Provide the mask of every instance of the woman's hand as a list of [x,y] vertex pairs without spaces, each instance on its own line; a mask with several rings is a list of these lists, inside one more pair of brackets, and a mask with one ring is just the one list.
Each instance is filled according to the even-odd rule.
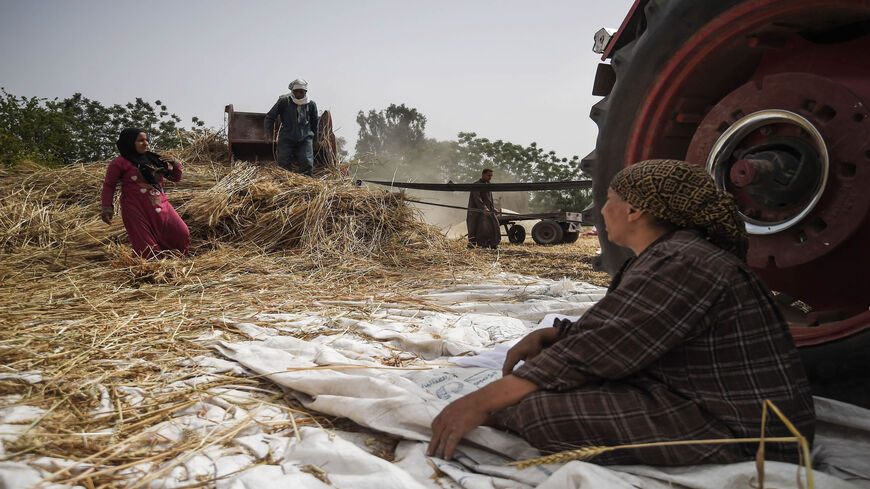
[[481,399],[479,390],[448,404],[433,421],[431,426],[433,434],[426,453],[431,456],[437,456],[447,460],[451,459],[455,449],[459,442],[465,434],[484,423],[489,414]]
[[173,171],[178,163],[178,159],[173,155],[169,153],[165,153],[167,154],[160,155],[159,158],[162,161],[167,163],[169,171]]
[[518,343],[508,351],[503,367],[503,376],[507,376],[512,372],[514,367],[520,360],[527,361],[531,360],[545,348],[551,345],[557,340],[558,332],[557,328],[550,327],[536,330],[528,334]]
[[113,208],[107,207],[102,208],[102,209],[100,217],[105,223],[110,225],[113,217],[114,211],[113,213]]
[[465,434],[484,423],[490,414],[516,403],[529,394],[538,390],[538,386],[531,382],[512,375],[508,375],[489,384],[477,391],[471,393],[449,404],[433,421],[431,426],[433,434],[427,450],[428,455],[448,459],[452,458],[455,448]]

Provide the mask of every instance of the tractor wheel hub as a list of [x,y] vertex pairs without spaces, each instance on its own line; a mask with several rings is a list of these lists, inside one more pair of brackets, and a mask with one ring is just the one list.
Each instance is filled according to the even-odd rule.
[[870,167],[867,163],[866,134],[870,112],[854,92],[836,80],[808,73],[787,72],[773,74],[749,81],[723,98],[705,116],[694,136],[687,155],[689,161],[704,162],[718,187],[734,195],[748,232],[753,236],[747,260],[755,268],[786,268],[808,263],[830,252],[859,229],[870,208]]
[[707,160],[707,169],[720,189],[728,191],[735,196],[748,233],[758,235],[773,234],[793,227],[809,214],[821,198],[826,183],[829,163],[826,148],[820,133],[809,121],[798,115],[784,110],[763,110],[744,117],[727,129],[716,142]]

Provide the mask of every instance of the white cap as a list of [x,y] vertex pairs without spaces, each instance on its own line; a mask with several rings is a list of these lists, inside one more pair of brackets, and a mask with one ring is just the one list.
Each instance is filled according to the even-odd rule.
[[289,84],[289,88],[292,90],[300,89],[305,90],[307,91],[308,87],[308,82],[303,79],[296,79]]

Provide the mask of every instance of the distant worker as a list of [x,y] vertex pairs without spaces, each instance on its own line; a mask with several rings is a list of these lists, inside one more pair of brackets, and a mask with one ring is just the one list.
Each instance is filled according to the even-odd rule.
[[291,92],[281,96],[265,117],[264,125],[265,139],[269,141],[273,141],[273,126],[276,118],[280,117],[281,123],[277,144],[277,162],[279,166],[287,170],[292,170],[291,162],[295,162],[298,167],[298,172],[312,177],[314,161],[313,142],[318,133],[318,112],[315,102],[310,100],[307,95],[308,83],[301,79],[295,79],[289,86]]
[[183,175],[180,161],[170,154],[162,156],[149,151],[149,143],[145,131],[138,128],[127,128],[122,131],[116,144],[121,155],[110,162],[106,172],[101,195],[102,205],[101,219],[109,225],[114,215],[113,203],[116,185],[121,182],[121,196],[120,203],[122,219],[135,253],[145,258],[152,258],[172,249],[184,254],[189,251],[190,235],[188,227],[168,201],[162,185],[164,178],[178,183]]
[[[479,190],[470,192],[466,222],[468,234],[468,248],[485,248],[496,249],[500,240],[500,231],[491,191]],[[489,184],[494,172],[490,169],[484,169],[481,177],[475,184]]]

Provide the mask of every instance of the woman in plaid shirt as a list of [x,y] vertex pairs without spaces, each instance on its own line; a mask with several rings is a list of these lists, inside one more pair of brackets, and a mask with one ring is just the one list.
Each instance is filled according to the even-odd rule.
[[[776,306],[770,292],[745,263],[748,240],[733,198],[717,190],[711,178],[698,166],[672,160],[653,160],[626,167],[613,179],[602,213],[611,242],[633,249],[636,255],[614,278],[606,296],[574,323],[564,321],[529,334],[507,354],[503,378],[448,405],[433,421],[429,454],[451,458],[463,434],[482,424],[505,428],[518,434],[541,450],[555,452],[588,445],[614,445],[677,440],[756,437],[761,433],[762,402],[771,399],[810,441],[814,430],[814,412],[809,386],[786,323]],[[709,444],[608,451],[593,460],[605,464],[685,465],[703,463],[725,463],[753,459],[755,446],[745,444]],[[767,460],[797,460],[794,444],[766,444]],[[767,436],[791,436],[779,422],[767,423]],[[526,362],[514,370],[520,359]]]

